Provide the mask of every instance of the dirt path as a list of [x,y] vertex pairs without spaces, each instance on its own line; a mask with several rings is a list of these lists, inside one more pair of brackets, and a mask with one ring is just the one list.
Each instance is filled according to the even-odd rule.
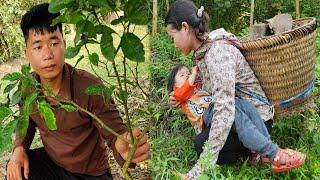
[[[148,162],[146,162],[139,164],[135,169],[131,170],[130,169],[131,176],[132,175],[134,180],[147,180],[151,179],[150,174],[150,169],[148,165]],[[16,71],[20,71],[20,66],[25,63],[27,62],[23,59],[15,59],[2,64],[0,64],[0,78],[2,78],[5,74]],[[110,154],[109,152],[111,170],[114,180],[121,180],[124,178],[121,178],[120,173],[121,172],[119,167],[115,161],[111,152]],[[0,158],[0,180],[4,180],[5,178],[5,166],[10,156],[10,152],[5,152]],[[32,144],[31,148],[35,148],[43,146],[42,145],[38,131]]]

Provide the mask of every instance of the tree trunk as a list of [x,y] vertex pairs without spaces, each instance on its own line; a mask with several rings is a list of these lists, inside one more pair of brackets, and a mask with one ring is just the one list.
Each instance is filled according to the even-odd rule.
[[300,17],[300,0],[296,0],[296,19],[299,19]]
[[157,21],[158,11],[157,4],[157,0],[153,0],[153,11],[152,26],[152,37],[155,37],[157,33]]

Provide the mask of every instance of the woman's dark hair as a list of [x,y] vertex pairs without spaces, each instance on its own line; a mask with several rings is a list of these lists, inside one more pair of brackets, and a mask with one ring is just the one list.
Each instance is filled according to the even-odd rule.
[[175,77],[179,70],[183,68],[184,66],[183,64],[179,64],[175,66],[171,71],[168,78],[167,89],[169,93],[173,91],[175,82]]
[[167,25],[171,24],[173,28],[177,30],[181,30],[182,24],[182,22],[186,22],[188,24],[195,30],[195,34],[198,40],[203,41],[205,40],[204,34],[208,31],[209,17],[207,13],[203,11],[202,16],[198,18],[197,12],[198,14],[198,9],[192,1],[186,0],[177,0],[177,1],[173,3],[165,19],[165,24]]
[[48,3],[44,3],[35,6],[30,9],[23,17],[21,21],[20,26],[24,36],[25,40],[26,41],[27,41],[29,33],[30,30],[33,29],[38,33],[44,34],[44,30],[53,33],[58,27],[62,35],[62,25],[63,24],[59,23],[53,26],[51,26],[52,22],[52,20],[61,15],[60,14],[60,13],[51,14],[48,10],[49,5]]

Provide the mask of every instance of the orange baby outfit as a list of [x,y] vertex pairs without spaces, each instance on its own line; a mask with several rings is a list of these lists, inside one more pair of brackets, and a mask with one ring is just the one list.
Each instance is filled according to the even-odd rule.
[[182,110],[189,120],[192,125],[196,130],[196,133],[200,133],[202,131],[204,123],[203,116],[203,114],[204,110],[209,107],[210,103],[212,102],[212,98],[207,92],[203,91],[197,89],[198,84],[196,84],[190,85],[189,80],[186,80],[182,87],[178,88],[179,87],[174,87],[174,96],[179,102],[181,106]]

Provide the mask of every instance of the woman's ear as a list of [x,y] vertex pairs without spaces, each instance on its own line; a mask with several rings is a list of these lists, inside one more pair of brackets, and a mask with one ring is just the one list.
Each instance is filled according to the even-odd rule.
[[186,31],[187,33],[190,29],[190,27],[188,23],[186,22],[182,22],[181,27],[181,29]]

